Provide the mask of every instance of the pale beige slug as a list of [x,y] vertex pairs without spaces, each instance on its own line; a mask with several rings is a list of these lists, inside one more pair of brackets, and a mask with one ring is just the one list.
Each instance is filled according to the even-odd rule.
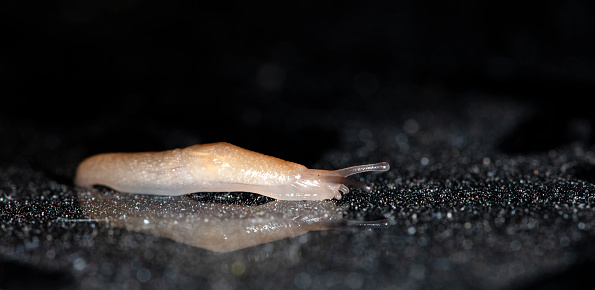
[[86,159],[78,166],[75,179],[77,185],[87,187],[95,185],[104,185],[123,192],[162,195],[180,195],[198,192],[252,192],[282,200],[319,200],[335,198],[339,199],[350,190],[345,185],[351,185],[370,191],[372,185],[346,178],[353,174],[374,171],[387,171],[390,167],[387,162],[350,167],[333,171],[309,169],[302,165],[248,150],[224,142],[216,143],[195,145],[190,147],[159,152],[125,153],[110,153],[95,155]]

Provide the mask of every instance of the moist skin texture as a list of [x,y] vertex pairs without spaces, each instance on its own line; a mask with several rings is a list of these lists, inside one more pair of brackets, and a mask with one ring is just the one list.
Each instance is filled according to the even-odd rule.
[[84,160],[78,167],[75,179],[77,185],[85,187],[96,185],[104,185],[123,192],[164,195],[181,195],[196,192],[232,192],[237,191],[252,192],[283,200],[315,200],[341,198],[341,194],[349,191],[344,184],[349,184],[369,190],[370,186],[344,177],[352,174],[369,171],[386,171],[389,167],[387,163],[357,166],[334,171],[308,169],[302,165],[241,148],[231,144],[223,142],[191,146],[183,149],[177,149],[159,152],[125,153],[109,153],[92,156]]

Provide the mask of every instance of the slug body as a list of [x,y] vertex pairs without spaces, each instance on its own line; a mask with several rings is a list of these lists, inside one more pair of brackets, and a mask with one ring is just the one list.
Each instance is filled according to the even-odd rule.
[[352,174],[371,171],[386,171],[390,168],[387,162],[351,167],[333,171],[309,169],[302,165],[244,149],[224,142],[191,146],[186,148],[157,152],[129,153],[111,153],[95,155],[84,160],[77,169],[75,183],[80,186],[104,185],[123,192],[162,195],[182,195],[197,192],[252,192],[282,200],[319,200],[335,198],[341,199],[341,194],[350,192],[345,184],[356,186],[369,191],[371,185],[345,178]]

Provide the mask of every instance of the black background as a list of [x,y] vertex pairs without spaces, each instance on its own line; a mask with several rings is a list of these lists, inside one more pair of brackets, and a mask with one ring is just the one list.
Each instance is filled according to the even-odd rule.
[[[590,128],[593,120],[588,102],[594,91],[595,63],[593,54],[594,6],[588,1],[537,1],[533,2],[469,1],[446,3],[439,1],[348,1],[334,2],[300,1],[281,3],[204,3],[197,1],[132,1],[3,1],[0,8],[3,22],[0,67],[3,77],[2,95],[5,100],[1,110],[3,120],[29,121],[47,128],[66,128],[90,148],[111,146],[94,144],[107,137],[122,141],[115,148],[95,148],[91,151],[157,149],[197,142],[227,141],[283,154],[287,147],[334,147],[336,140],[325,128],[322,116],[337,112],[364,118],[397,118],[404,111],[437,107],[485,95],[525,100],[539,109],[539,113],[526,122],[519,137],[502,149],[511,152],[549,149],[576,138],[585,132],[572,132],[572,120],[578,118]],[[173,140],[186,133],[200,140]],[[299,156],[310,164],[318,157]],[[163,131],[176,135],[163,140]],[[276,145],[267,145],[272,137]]]

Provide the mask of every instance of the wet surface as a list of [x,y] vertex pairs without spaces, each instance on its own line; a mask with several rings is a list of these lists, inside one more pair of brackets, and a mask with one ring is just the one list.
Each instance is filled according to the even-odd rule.
[[[343,209],[330,200],[318,201],[280,201],[276,200],[260,205],[239,205],[198,201],[187,195],[172,197],[120,194],[90,190],[78,193],[79,204],[89,219],[58,219],[62,222],[97,222],[137,232],[147,233],[167,238],[196,247],[216,252],[230,252],[291,237],[304,235],[310,231],[316,231],[342,228],[350,223],[343,219]],[[383,221],[376,223],[382,227],[389,224]],[[360,226],[366,225],[359,221]],[[375,223],[368,226],[375,227]]]
[[[206,8],[193,1],[139,1],[45,1],[34,8],[14,2],[0,3],[0,20],[6,29],[0,60],[0,97],[7,101],[0,108],[0,288],[119,288],[299,289],[572,288],[594,286],[591,277],[595,263],[595,123],[589,99],[595,94],[594,6],[586,1],[558,1],[524,6],[515,2],[447,4],[437,1],[343,2],[339,5],[305,1],[261,6],[237,4]],[[176,198],[123,194],[107,188],[80,189],[72,184],[76,167],[84,158],[97,153],[156,151],[222,141],[317,169],[336,169],[385,161],[391,164],[391,171],[351,176],[357,180],[374,184],[371,193],[354,188],[341,199],[315,203],[286,203],[251,193],[198,193]]]

